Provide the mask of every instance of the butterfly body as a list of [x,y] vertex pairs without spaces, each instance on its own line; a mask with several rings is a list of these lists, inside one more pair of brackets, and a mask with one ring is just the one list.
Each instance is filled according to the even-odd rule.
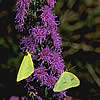
[[79,86],[80,84],[80,82],[77,76],[70,72],[63,72],[60,77],[58,81],[56,83],[53,90],[55,92],[60,92],[66,90],[70,88]]

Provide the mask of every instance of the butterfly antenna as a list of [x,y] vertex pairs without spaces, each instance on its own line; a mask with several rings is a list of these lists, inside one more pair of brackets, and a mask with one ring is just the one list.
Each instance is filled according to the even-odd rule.
[[68,71],[70,69],[71,63],[71,59],[68,64]]
[[71,70],[75,68],[76,67],[78,66],[74,66],[69,69],[70,70]]
[[[71,59],[68,64],[64,69],[64,71],[69,71],[70,69],[71,63]],[[68,66],[68,67],[67,68],[67,66]]]

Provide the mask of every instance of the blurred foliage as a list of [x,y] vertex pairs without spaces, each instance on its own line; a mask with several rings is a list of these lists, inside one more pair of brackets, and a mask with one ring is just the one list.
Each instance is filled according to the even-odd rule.
[[[87,99],[94,100],[99,100],[94,98],[100,96],[100,45],[99,47],[100,41],[100,0],[57,0],[57,3],[54,12],[58,17],[59,15],[58,19],[60,22],[59,28],[58,30],[61,34],[63,44],[62,49],[63,47],[63,54],[62,52],[65,62],[66,68],[68,68],[70,62],[70,68],[74,66],[77,66],[71,70],[70,71],[77,75],[80,79],[81,81],[81,85],[77,88],[69,89],[67,94],[75,97],[79,96],[81,100],[89,100]],[[25,34],[20,33],[16,31],[14,25],[15,11],[14,13],[15,8],[15,4],[16,0],[0,0],[0,98],[4,96],[16,95],[20,95],[19,96],[24,94],[24,90],[21,86],[17,86],[16,79],[16,75],[23,56],[19,48],[19,42],[18,44],[20,37]]]
[[[66,67],[68,68],[68,62],[71,62],[71,66],[76,66],[71,72],[75,73],[80,78],[81,82],[81,84],[79,88],[80,95],[83,95],[83,97],[87,97],[82,100],[88,100],[89,96],[90,95],[99,94],[100,97],[100,45],[99,47],[100,41],[100,4],[100,0],[58,0],[55,8],[55,12],[59,17],[60,22],[59,31],[61,34],[63,42],[63,56],[65,60]],[[86,91],[85,93],[83,92]]]
[[21,52],[20,51],[18,42],[20,41],[18,40],[20,37],[20,33],[18,33],[15,29],[14,23],[15,13],[14,11],[15,7],[15,0],[11,1],[13,0],[0,0],[0,100],[2,100],[3,97],[9,98],[9,96],[14,95],[19,95],[17,96],[23,95],[23,93],[24,91],[22,86],[17,87],[16,78],[16,74],[17,72],[22,59],[22,55],[23,56]]

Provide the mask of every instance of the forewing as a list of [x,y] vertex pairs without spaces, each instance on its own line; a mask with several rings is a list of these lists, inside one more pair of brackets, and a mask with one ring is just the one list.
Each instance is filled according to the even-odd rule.
[[72,87],[76,87],[80,85],[80,81],[77,76],[70,72],[67,72],[70,78],[69,78],[71,82],[70,83],[70,89]]
[[68,72],[63,72],[60,77],[56,84],[55,85],[53,91],[56,92],[60,92],[66,90],[70,88],[75,87],[80,85],[80,82],[77,76],[72,73]]
[[24,56],[23,60],[20,67],[17,77],[17,82],[27,78],[28,77],[34,72],[34,67],[32,59],[30,53],[29,55],[29,52],[27,56]]
[[65,72],[63,72],[60,77],[56,84],[55,85],[53,91],[56,92],[60,92],[65,90],[69,88],[70,84],[70,79],[68,78],[70,78],[68,74]]

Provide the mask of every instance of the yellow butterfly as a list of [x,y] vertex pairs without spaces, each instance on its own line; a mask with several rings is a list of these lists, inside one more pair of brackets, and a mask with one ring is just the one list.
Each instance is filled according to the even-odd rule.
[[54,92],[60,92],[66,90],[70,88],[79,86],[80,85],[80,81],[77,76],[70,72],[66,72],[66,71],[62,73],[59,79],[56,83],[53,89]]
[[17,76],[17,80],[16,81],[18,82],[24,79],[25,79],[31,75],[34,71],[34,67],[33,62],[31,56],[32,55],[28,52],[27,51],[28,55],[25,55],[19,69]]

